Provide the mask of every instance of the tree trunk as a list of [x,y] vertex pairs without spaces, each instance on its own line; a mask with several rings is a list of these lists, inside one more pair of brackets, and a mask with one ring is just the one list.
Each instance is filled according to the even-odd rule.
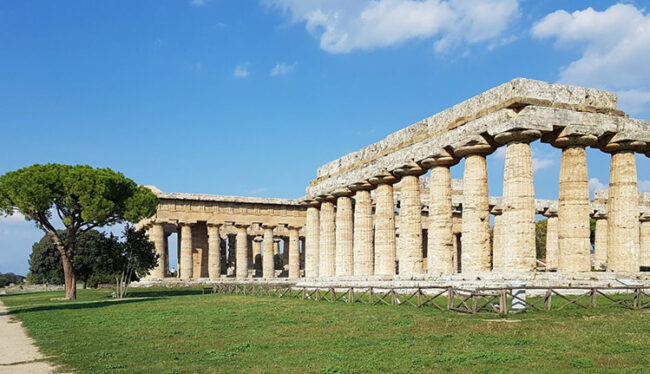
[[83,282],[83,284],[82,288],[85,289],[87,288],[88,281],[86,278]]
[[67,255],[62,255],[62,260],[64,273],[65,285],[65,298],[68,300],[72,300],[76,299],[76,277],[71,263]]

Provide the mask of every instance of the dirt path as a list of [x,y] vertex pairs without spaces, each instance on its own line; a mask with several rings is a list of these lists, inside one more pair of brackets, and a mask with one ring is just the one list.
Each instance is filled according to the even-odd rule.
[[43,355],[38,351],[31,338],[28,337],[20,321],[17,320],[8,315],[7,310],[0,300],[0,374],[9,373],[31,373],[35,374],[48,373],[53,373],[54,369],[45,359]]

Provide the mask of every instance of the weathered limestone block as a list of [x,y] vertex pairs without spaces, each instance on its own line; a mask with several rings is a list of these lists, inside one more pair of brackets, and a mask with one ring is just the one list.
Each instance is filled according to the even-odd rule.
[[529,272],[534,270],[536,266],[535,227],[535,199],[531,148],[529,142],[541,136],[540,131],[527,131],[511,132],[499,134],[495,139],[498,143],[507,143],[504,175],[503,194],[503,225],[508,229],[508,234],[503,237],[503,250],[504,270],[508,272]]
[[614,151],[611,156],[608,208],[608,231],[607,235],[608,249],[607,270],[612,271],[634,272],[639,271],[639,213],[635,153],[630,150]]
[[333,277],[335,274],[335,262],[334,258],[335,254],[335,216],[334,205],[331,199],[328,199],[321,201],[320,218],[320,231],[319,235],[320,239],[319,250],[320,255],[319,264],[319,277]]
[[305,249],[304,247],[305,255],[305,277],[317,277],[319,274],[319,248],[320,218],[319,205],[321,205],[314,201],[307,207]]
[[192,245],[192,229],[190,224],[181,224],[181,252],[180,275],[181,280],[190,280],[193,276]]
[[372,217],[372,210],[371,195],[368,189],[372,187],[367,184],[364,186],[358,186],[354,197],[355,201],[354,210],[354,221],[353,226],[354,230],[353,237],[353,272],[355,276],[368,276],[374,274],[373,222]]
[[423,170],[416,167],[407,170],[403,169],[399,171],[402,176],[401,185],[401,202],[399,215],[400,221],[400,239],[402,243],[401,247],[397,254],[399,261],[399,272],[400,276],[410,276],[423,273],[422,231],[420,196],[418,175],[422,174]]
[[422,163],[426,167],[431,167],[431,171],[429,187],[429,210],[428,217],[429,221],[427,251],[427,261],[428,273],[433,274],[450,274],[456,272],[453,261],[455,255],[453,231],[452,204],[452,191],[450,171],[450,166],[457,161],[447,154],[430,160],[428,163]]
[[274,226],[263,226],[264,234],[263,240],[264,246],[264,251],[262,256],[263,266],[263,278],[268,279],[275,278],[274,264],[273,251],[273,244],[274,240],[273,233]]
[[220,243],[221,239],[219,233],[219,226],[214,224],[208,224],[208,275],[211,280],[218,279],[221,274],[221,264],[220,247]]
[[486,159],[485,154],[468,154],[465,159],[464,180],[464,190],[463,194],[464,202],[462,214],[461,259],[462,273],[470,273],[490,271],[491,267],[489,225],[489,208]]
[[248,241],[246,229],[247,229],[247,225],[236,225],[237,230],[236,239],[237,244],[236,261],[236,278],[248,278],[248,270],[249,266],[248,261]]
[[150,239],[155,245],[156,253],[159,257],[157,267],[152,270],[150,277],[160,279],[165,277],[166,270],[165,267],[165,244],[166,238],[164,232],[164,228],[163,224],[159,223],[155,223],[149,231],[149,235]]
[[580,142],[572,142],[564,145],[561,162],[559,188],[558,217],[558,235],[559,253],[557,270],[563,272],[570,272],[589,271],[591,267],[590,254],[590,225],[589,192],[585,144]]
[[558,255],[559,250],[558,235],[558,222],[557,211],[552,213],[546,213],[547,219],[546,247],[546,269],[557,269],[559,260]]
[[375,195],[376,206],[375,215],[375,275],[394,276],[396,272],[396,243],[395,220],[395,215],[392,183],[397,179],[390,175],[385,175],[370,180],[370,182],[377,185]]
[[289,278],[300,278],[300,266],[299,259],[300,255],[299,250],[299,238],[298,229],[294,227],[289,227],[289,240],[288,247],[289,263],[288,274]]
[[501,207],[496,207],[491,210],[491,212],[494,216],[492,250],[493,271],[502,271],[506,270],[504,258],[504,235],[503,214]]
[[595,226],[594,254],[594,269],[606,269],[608,260],[607,240],[608,224],[607,217],[601,214],[594,216],[596,221]]
[[335,222],[335,268],[336,276],[349,276],[353,275],[353,215],[351,198],[352,192],[348,190],[340,190],[333,193],[337,197]]

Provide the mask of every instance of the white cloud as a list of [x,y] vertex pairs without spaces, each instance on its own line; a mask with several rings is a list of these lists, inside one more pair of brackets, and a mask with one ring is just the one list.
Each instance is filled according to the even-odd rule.
[[632,4],[616,4],[603,11],[597,11],[590,7],[584,10],[571,13],[561,10],[549,14],[532,27],[532,35],[538,38],[553,38],[556,42],[556,46],[562,48],[572,48],[581,52],[581,57],[560,70],[560,82],[602,88],[620,92],[620,107],[633,114],[649,111],[647,106],[650,102],[650,70],[647,65],[650,60],[650,16],[645,9],[638,9]]
[[208,0],[191,0],[190,3],[193,6],[197,7],[201,7],[207,4]]
[[10,216],[6,216],[0,215],[0,224],[6,223],[4,224],[22,223],[26,222],[25,216],[19,213],[14,213],[14,214]]
[[650,192],[650,180],[639,180],[638,183],[638,190],[642,192]]
[[552,166],[555,162],[551,159],[538,158],[534,157],[533,157],[532,160],[533,171],[535,172],[542,169]]
[[233,73],[234,78],[240,79],[244,79],[248,77],[250,73],[246,65],[245,64],[241,64],[237,66],[236,66]]
[[283,76],[288,74],[294,71],[297,64],[297,63],[292,64],[282,63],[276,63],[276,64],[273,68],[270,73],[271,76]]
[[590,178],[588,182],[589,189],[590,193],[590,195],[592,195],[594,190],[607,190],[608,188],[609,187],[600,182],[601,181],[597,178]]
[[437,53],[443,53],[454,49],[463,44],[489,43],[491,48],[507,42],[511,38],[503,35],[513,20],[519,17],[519,7],[518,0],[367,0],[359,1],[339,0],[263,0],[264,4],[281,9],[295,23],[305,23],[307,31],[319,38],[321,49],[331,53],[346,53],[356,50],[369,50],[394,45],[412,39],[428,39],[435,38],[434,48]]

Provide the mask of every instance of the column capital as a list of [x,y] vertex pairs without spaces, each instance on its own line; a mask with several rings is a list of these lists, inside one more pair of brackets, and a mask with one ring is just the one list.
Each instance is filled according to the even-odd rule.
[[276,226],[277,225],[266,224],[262,224],[261,226],[263,230],[274,230]]
[[596,144],[598,140],[596,136],[585,132],[588,131],[579,126],[567,126],[560,131],[554,138],[547,140],[553,146],[558,148],[581,147],[591,146]]
[[634,152],[639,152],[643,153],[647,147],[647,143],[644,141],[635,140],[629,135],[622,133],[616,133],[612,138],[608,140],[606,144],[601,147],[601,151],[608,153],[614,153],[627,151]]
[[302,226],[292,225],[290,225],[286,228],[290,231],[298,231],[302,229]]
[[263,240],[263,236],[259,235],[256,235],[253,239],[253,241],[258,242],[262,242]]
[[354,193],[353,191],[346,187],[341,187],[332,192],[332,196],[337,197],[335,198],[344,197],[349,197],[353,195]]
[[555,217],[557,217],[558,213],[558,212],[557,208],[553,207],[547,207],[549,208],[545,208],[542,214],[543,215],[548,218]]
[[315,199],[307,199],[300,202],[301,205],[309,207],[316,207],[316,208],[320,207],[320,203],[321,204],[318,200],[314,198]]
[[223,224],[224,223],[220,223],[208,221],[207,223],[207,227],[213,227],[220,228]]
[[640,213],[639,220],[641,222],[650,222],[650,209],[643,211]]
[[429,169],[436,166],[451,166],[456,164],[461,160],[449,151],[443,149],[439,149],[428,157],[418,162],[424,168]]
[[398,181],[400,179],[391,173],[387,171],[372,177],[368,179],[368,182],[372,184],[373,185],[388,184],[392,184]]
[[408,176],[419,176],[424,174],[428,171],[426,169],[421,167],[420,165],[413,161],[409,162],[396,169],[391,173],[401,177]]
[[597,220],[602,219],[607,219],[607,211],[599,210],[590,215],[592,216],[590,217]]
[[502,206],[499,206],[495,205],[490,208],[490,214],[497,216],[502,214],[503,213],[503,209]]
[[454,154],[459,157],[464,157],[474,155],[487,155],[491,153],[495,150],[494,146],[482,135],[471,135],[461,140],[452,146]]
[[360,191],[368,190],[372,190],[374,187],[372,184],[367,181],[364,181],[360,182],[356,182],[352,184],[347,186],[350,190],[355,192]]
[[250,225],[251,224],[241,223],[235,223],[234,226],[239,230],[246,230]]
[[322,204],[324,202],[334,202],[336,199],[336,197],[330,194],[326,195],[320,195],[317,197],[316,198],[317,201]]
[[529,143],[542,137],[541,131],[537,130],[525,129],[518,129],[516,130],[512,130],[497,134],[494,136],[494,140],[499,144],[503,145],[515,142]]

